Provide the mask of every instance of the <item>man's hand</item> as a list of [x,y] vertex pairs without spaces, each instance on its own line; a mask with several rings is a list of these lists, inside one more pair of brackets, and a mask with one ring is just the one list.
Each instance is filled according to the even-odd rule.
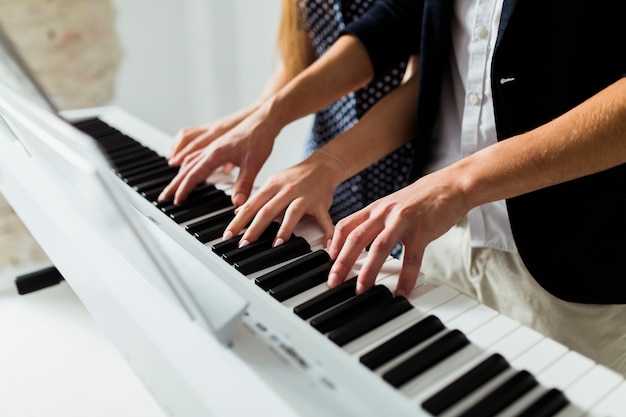
[[468,212],[461,189],[453,173],[446,170],[442,170],[422,178],[413,184],[374,202],[365,208],[343,219],[337,224],[330,247],[330,255],[335,261],[330,273],[328,283],[332,288],[344,281],[359,255],[367,245],[371,244],[366,260],[358,275],[357,290],[359,294],[372,287],[377,274],[397,242],[404,243],[404,258],[397,289],[397,295],[407,296],[413,288],[419,273],[425,248],[429,243],[443,234],[462,219]]

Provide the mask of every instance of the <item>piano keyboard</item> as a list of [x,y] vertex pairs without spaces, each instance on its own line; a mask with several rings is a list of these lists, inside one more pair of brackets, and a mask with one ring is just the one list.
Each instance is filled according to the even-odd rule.
[[[447,287],[431,288],[420,281],[408,299],[393,296],[400,262],[390,259],[379,275],[375,287],[355,297],[355,277],[330,290],[325,284],[331,261],[321,245],[321,233],[311,225],[300,225],[290,240],[277,248],[271,247],[276,225],[270,227],[258,241],[237,249],[238,237],[221,242],[222,232],[235,215],[228,193],[211,184],[197,186],[186,203],[175,205],[169,200],[157,203],[156,198],[177,172],[162,156],[97,118],[74,123],[76,127],[95,139],[104,151],[118,177],[154,206],[155,210],[178,225],[207,247],[207,252],[232,266],[232,270],[245,277],[274,300],[341,349],[347,358],[346,366],[362,366],[376,376],[381,385],[389,386],[421,416],[560,416],[624,416],[626,385],[621,375],[595,364],[590,360]],[[293,354],[303,367],[309,366],[305,359]]]

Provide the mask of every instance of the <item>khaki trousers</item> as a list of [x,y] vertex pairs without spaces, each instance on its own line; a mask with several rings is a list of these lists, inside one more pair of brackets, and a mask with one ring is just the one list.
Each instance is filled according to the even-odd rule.
[[447,285],[454,288],[486,305],[590,358],[626,375],[626,305],[592,305],[567,302],[553,296],[538,285],[526,269],[518,254],[486,248],[470,248],[469,226],[465,220],[427,247],[422,266],[427,282],[434,285]]

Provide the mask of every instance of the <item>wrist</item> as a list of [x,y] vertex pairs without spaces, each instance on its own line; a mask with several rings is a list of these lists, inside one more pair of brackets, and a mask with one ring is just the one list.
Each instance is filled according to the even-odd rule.
[[313,158],[317,158],[316,163],[321,167],[323,167],[325,172],[328,172],[332,180],[334,187],[336,187],[346,179],[347,172],[347,168],[344,162],[337,156],[322,149],[317,149],[312,155]]

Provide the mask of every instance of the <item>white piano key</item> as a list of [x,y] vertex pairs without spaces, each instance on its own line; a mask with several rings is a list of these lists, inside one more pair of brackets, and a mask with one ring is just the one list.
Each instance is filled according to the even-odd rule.
[[[510,362],[513,367],[519,370],[526,370],[535,376],[545,369],[552,363],[567,354],[569,349],[563,345],[549,338],[543,338],[537,343],[531,346],[528,350],[514,358]],[[539,384],[539,387],[521,398],[501,413],[502,417],[511,417],[516,415],[530,405],[551,387],[544,387]]]
[[344,349],[348,352],[360,356],[387,341],[428,315],[433,315],[439,318],[445,325],[445,321],[438,316],[446,318],[453,316],[455,317],[475,305],[466,300],[464,296],[459,296],[458,292],[447,287],[436,287],[419,297],[416,291],[411,293],[410,301],[414,308],[373,331],[366,334],[345,346]]
[[541,372],[536,375],[539,382],[544,386],[555,387],[563,391],[588,372],[595,366],[595,363],[590,359],[574,351],[570,351],[554,362]]
[[422,399],[426,398],[433,390],[433,385],[441,386],[440,382],[448,379],[453,375],[459,376],[463,374],[462,370],[468,370],[486,358],[483,351],[475,346],[470,344],[419,376],[402,386],[400,390],[403,394],[418,402]]
[[496,417],[515,417],[525,410],[536,401],[549,390],[544,387],[539,385],[525,395],[520,398],[504,410],[497,414]]
[[520,324],[513,320],[503,315],[497,315],[494,319],[490,320],[482,326],[467,334],[468,338],[475,344],[484,349],[486,349],[494,344],[498,341],[514,331],[520,327]]
[[581,417],[585,414],[585,410],[581,409],[578,405],[572,404],[570,403],[568,406],[563,409],[553,416],[554,417]]
[[563,391],[573,406],[583,410],[590,410],[605,397],[623,381],[623,377],[619,374],[601,365],[597,365]]
[[428,312],[452,299],[459,294],[459,292],[449,287],[441,286],[434,289],[424,294],[419,294],[419,291],[414,291],[409,295],[409,300],[413,306],[423,312]]
[[450,331],[444,330],[406,351],[399,355],[393,359],[377,368],[374,372],[380,376],[381,376],[391,369],[395,368],[398,365],[421,350],[435,342],[447,334]]
[[323,249],[324,242],[323,241],[323,235],[322,231],[317,224],[316,220],[313,218],[308,218],[297,225],[293,233],[297,236],[304,237],[311,247],[312,250]]
[[451,362],[447,365],[446,373],[441,374],[437,379],[431,379],[429,384],[425,386],[422,386],[420,390],[413,393],[410,397],[412,401],[419,405],[427,399],[434,395],[462,376],[488,358],[490,354],[472,344],[471,349],[478,352],[478,353],[469,357],[463,362],[456,364],[453,366]]
[[431,312],[432,314],[437,316],[443,323],[447,325],[452,320],[460,316],[478,304],[476,300],[461,294],[460,294],[449,301],[439,306]]
[[622,382],[604,398],[592,408],[591,412],[587,415],[590,417],[619,417],[626,416],[626,382]]
[[528,350],[511,361],[511,365],[519,369],[526,369],[534,375],[538,375],[542,371],[547,368],[553,363],[565,355],[569,350],[567,347],[549,338],[544,338]]
[[364,354],[395,336],[407,328],[421,320],[426,314],[416,309],[413,309],[395,318],[384,325],[366,334],[343,346],[343,350],[352,355],[357,359]]
[[493,391],[499,387],[513,376],[514,376],[517,371],[513,368],[509,368],[495,377],[478,389],[467,396],[444,412],[438,417],[451,417],[460,415],[463,412],[469,409]]
[[[460,366],[466,363],[481,354],[481,350],[475,347],[470,345],[445,360],[430,370],[426,372],[429,376],[422,378],[419,377],[402,387],[402,392],[409,396],[414,394],[424,387],[424,381],[433,381],[456,370]],[[458,294],[440,304],[432,309],[424,312],[425,314],[432,315],[438,318],[445,324],[449,321],[461,315],[465,312],[477,306],[477,302],[466,296]],[[439,338],[447,332],[442,332],[443,334],[434,336],[431,340],[406,352],[382,367],[377,371],[381,374],[392,368],[404,360]],[[429,300],[439,300],[453,295],[456,291],[451,291],[446,287],[440,287],[432,292],[438,291],[442,294],[433,294]],[[431,292],[425,296],[414,301],[415,305],[421,302],[421,309],[431,305],[429,302],[423,302],[425,297],[433,293]],[[413,315],[419,314],[420,309],[414,309]],[[393,336],[389,336],[384,339],[388,340]],[[446,288],[442,292],[441,288]],[[384,342],[381,340],[379,344]]]
[[[474,345],[471,349],[478,349],[479,353],[469,358],[465,362],[458,364],[446,363],[446,372],[442,374],[437,378],[432,378],[429,385],[423,387],[415,394],[411,395],[412,401],[416,401],[418,404],[436,393],[463,375],[492,354]],[[484,325],[499,314],[496,311],[480,304],[473,307],[456,318],[447,323],[447,327],[451,329],[459,329],[467,336],[470,332]]]
[[[511,364],[517,358],[530,351],[543,338],[540,334],[501,315],[468,334],[468,339],[484,353],[478,358],[483,359],[493,353],[499,353]],[[520,369],[512,367],[487,383],[482,387],[469,395],[443,415],[453,415],[470,408],[513,375]],[[490,342],[487,346],[474,341]],[[421,395],[415,399],[422,400]],[[533,358],[530,354],[527,358]],[[459,374],[457,378],[463,375]]]
[[495,353],[499,353],[503,356],[510,362],[536,344],[544,338],[541,334],[525,326],[520,326],[506,337],[500,340],[493,345],[488,347],[487,350]]
[[452,328],[456,328],[462,331],[466,334],[469,334],[497,316],[498,312],[482,304],[477,304],[468,311],[460,315],[453,319],[448,323],[448,327]]

